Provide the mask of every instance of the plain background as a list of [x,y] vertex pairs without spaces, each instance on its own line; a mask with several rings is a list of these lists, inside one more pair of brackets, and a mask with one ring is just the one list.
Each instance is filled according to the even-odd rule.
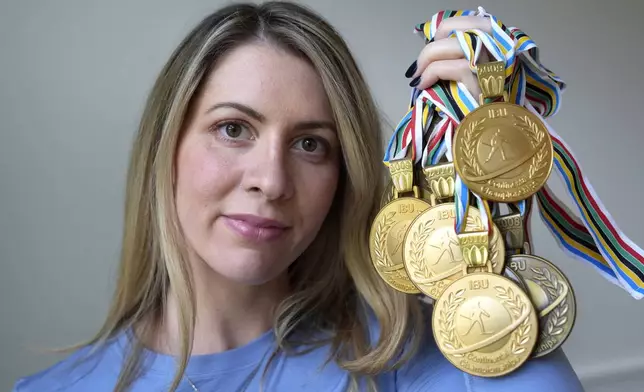
[[[8,390],[17,377],[39,370],[58,359],[39,351],[79,342],[95,333],[105,314],[113,286],[119,250],[126,165],[130,145],[147,92],[163,63],[189,29],[224,1],[127,0],[2,0],[0,7],[0,281],[0,390]],[[507,24],[521,27],[540,45],[543,62],[568,82],[561,112],[548,121],[572,147],[600,197],[623,231],[636,243],[644,244],[641,222],[644,214],[640,207],[644,138],[642,130],[642,78],[641,24],[644,2],[617,0],[542,0],[538,1],[488,0],[483,4],[472,1],[314,0],[306,2],[330,20],[346,38],[367,78],[387,122],[395,124],[405,112],[409,90],[404,72],[422,47],[422,40],[412,33],[413,26],[442,9],[485,8]],[[564,348],[588,391],[641,391],[644,384],[644,342],[641,334],[644,323],[644,302],[633,300],[625,291],[607,282],[590,266],[564,256],[535,213],[532,223],[537,253],[555,262],[569,277],[577,294],[579,313],[575,328]],[[550,180],[561,199],[569,200],[556,176]]]

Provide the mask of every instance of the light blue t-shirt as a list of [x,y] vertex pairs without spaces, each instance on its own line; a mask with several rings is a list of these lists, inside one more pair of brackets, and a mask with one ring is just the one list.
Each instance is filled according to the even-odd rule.
[[[442,356],[429,330],[427,336],[417,354],[400,369],[382,374],[377,379],[379,390],[385,392],[517,392],[582,392],[583,388],[562,351],[557,351],[543,358],[532,359],[515,372],[499,378],[483,378],[469,375],[457,369]],[[13,392],[112,392],[121,369],[132,334],[124,332],[111,340],[104,348],[88,356],[89,348],[79,350],[66,359],[48,369],[18,381]],[[259,363],[268,361],[266,353],[274,347],[275,341],[271,330],[246,345],[226,352],[192,357],[185,373],[201,392],[220,391],[235,392],[247,381]],[[329,352],[329,347],[322,347],[303,355],[295,356],[279,355],[271,365],[264,381],[264,391],[270,392],[277,391],[344,392],[349,384],[348,373],[340,368],[332,361],[325,365]],[[144,371],[131,388],[131,392],[148,392],[167,391],[174,375],[176,361],[170,356],[144,351]],[[257,392],[264,368],[263,364],[247,386],[247,392]],[[185,377],[179,387],[178,392],[195,392]]]

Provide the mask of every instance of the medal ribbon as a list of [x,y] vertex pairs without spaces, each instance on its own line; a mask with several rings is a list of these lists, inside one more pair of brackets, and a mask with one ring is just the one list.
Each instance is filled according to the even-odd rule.
[[385,156],[383,160],[387,167],[390,160],[402,159],[406,156],[407,150],[412,141],[411,136],[408,130],[412,115],[412,110],[409,110],[408,112],[398,124],[389,142],[385,152]]
[[608,263],[603,257],[594,242],[593,238],[582,223],[567,210],[555,197],[546,186],[541,192],[538,192],[536,196],[539,207],[539,212],[542,220],[553,235],[564,252],[572,256],[577,259],[589,262],[598,269],[600,273],[613,283],[619,284],[614,272]]
[[[644,298],[644,251],[625,235],[618,227],[595,192],[592,186],[583,174],[582,170],[570,148],[548,124],[544,122],[552,138],[554,150],[554,167],[564,181],[568,192],[581,215],[581,219],[586,229],[584,233],[577,221],[569,214],[561,213],[566,210],[551,194],[548,188],[543,188],[539,193],[540,206],[544,209],[550,205],[559,207],[558,212],[559,224],[553,225],[546,221],[547,213],[541,213],[547,226],[558,241],[565,241],[563,248],[569,254],[578,259],[580,251],[584,256],[580,258],[589,262],[599,270],[609,281],[614,282],[616,277],[618,283],[636,299]],[[577,236],[565,238],[562,228],[567,224],[569,228],[576,228]],[[595,246],[587,245],[588,235],[592,238]],[[527,108],[538,115],[537,109],[528,104]],[[597,256],[598,250],[602,257]]]
[[[539,52],[536,44],[527,34],[515,27],[508,27],[495,17],[479,7],[477,11],[472,10],[450,11],[441,11],[434,15],[431,20],[416,26],[415,31],[423,35],[428,42],[435,37],[436,32],[442,21],[454,16],[475,16],[486,17],[490,19],[492,28],[492,37],[486,34],[480,37],[490,53],[498,59],[497,52],[502,53],[506,63],[506,90],[508,90],[507,83],[511,81],[516,73],[515,68],[520,65],[524,68],[526,81],[524,85],[525,91],[510,94],[514,97],[525,97],[538,111],[545,118],[555,114],[560,106],[560,96],[565,87],[564,81],[543,65],[539,59]],[[466,50],[461,42],[462,47],[467,58],[472,58],[467,54],[472,51],[473,46],[469,46]],[[488,40],[492,41],[493,45],[488,46]],[[496,46],[496,49],[491,49],[490,46]],[[448,36],[453,36],[453,31]]]
[[[568,192],[578,209],[583,219],[583,225],[577,218],[567,211],[563,203],[556,198],[546,185],[536,195],[540,210],[540,217],[564,252],[574,258],[590,263],[610,282],[620,285],[636,299],[644,298],[644,252],[626,236],[617,226],[590,184],[584,176],[581,168],[571,150],[563,140],[543,119],[541,115],[551,110],[542,101],[539,107],[532,106],[534,99],[518,99],[514,102],[523,101],[524,105],[542,120],[551,135],[554,151],[554,167],[566,184]],[[530,77],[523,77],[528,74],[522,64],[511,92],[524,90],[521,84],[530,82]],[[561,102],[558,96],[555,102]],[[531,89],[524,88],[526,92]]]

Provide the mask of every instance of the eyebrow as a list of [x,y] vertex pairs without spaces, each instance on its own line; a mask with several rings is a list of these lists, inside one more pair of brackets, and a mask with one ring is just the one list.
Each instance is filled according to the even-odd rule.
[[[234,102],[222,102],[214,105],[207,109],[206,114],[221,108],[231,108],[239,111],[255,119],[260,122],[265,122],[266,117],[262,114],[248,106]],[[297,123],[294,127],[294,129],[299,131],[317,129],[326,128],[332,131],[336,131],[335,125],[333,122],[320,120],[320,121],[315,120],[313,121],[305,121]]]
[[221,102],[223,103],[218,103],[209,108],[206,112],[207,114],[220,108],[232,108],[242,112],[255,119],[261,122],[265,122],[265,116],[253,109],[245,105],[233,102]]

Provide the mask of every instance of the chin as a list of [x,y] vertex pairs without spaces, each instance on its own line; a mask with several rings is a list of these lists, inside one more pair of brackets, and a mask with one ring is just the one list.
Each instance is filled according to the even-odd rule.
[[234,251],[220,252],[213,252],[215,256],[204,260],[211,270],[226,279],[237,283],[251,285],[260,285],[275,279],[285,272],[291,263],[282,257],[275,257],[276,252],[260,252],[256,250],[246,249],[235,249]]

